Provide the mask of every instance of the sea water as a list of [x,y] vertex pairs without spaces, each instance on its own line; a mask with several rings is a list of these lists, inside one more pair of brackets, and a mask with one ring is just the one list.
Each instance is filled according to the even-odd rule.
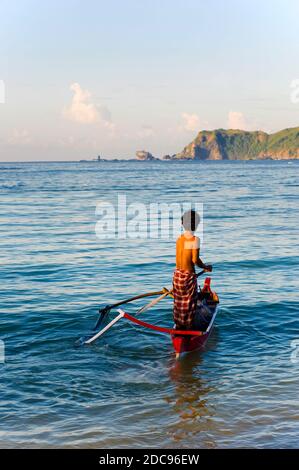
[[[299,447],[299,245],[298,236],[299,202],[298,162],[242,162],[136,162],[4,163],[0,164],[0,278],[0,375],[0,447],[184,447],[213,448],[238,447]],[[103,200],[115,205],[118,195],[126,195],[128,203],[166,203],[199,202],[203,204],[204,222],[204,242],[201,255],[205,262],[213,264],[212,283],[220,298],[221,306],[212,335],[205,349],[176,362],[169,337],[137,326],[122,320],[91,346],[78,347],[78,338],[90,333],[96,321],[98,308],[133,295],[170,286],[175,258],[174,239],[148,238],[97,238],[95,231],[97,221],[96,206]],[[172,326],[171,299],[165,299],[143,315],[145,321],[164,326]],[[132,315],[143,302],[125,307]]]

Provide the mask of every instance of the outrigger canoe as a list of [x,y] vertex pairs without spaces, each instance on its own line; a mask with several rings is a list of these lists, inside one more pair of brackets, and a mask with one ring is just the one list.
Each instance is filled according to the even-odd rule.
[[[214,300],[203,298],[202,305],[210,312],[210,321],[206,329],[202,331],[196,330],[179,330],[175,327],[169,328],[162,327],[148,323],[133,316],[121,309],[118,309],[118,315],[104,327],[98,331],[98,329],[104,319],[110,311],[112,309],[141,298],[153,296],[159,296],[138,310],[135,314],[141,314],[158,303],[159,301],[168,296],[173,297],[171,290],[163,288],[162,291],[143,294],[131,298],[117,303],[113,305],[109,305],[99,310],[100,316],[95,326],[92,334],[87,337],[82,337],[79,344],[91,344],[101,336],[117,322],[121,319],[126,319],[139,326],[170,335],[176,356],[178,358],[187,353],[201,349],[206,343],[211,333],[218,310],[219,299],[216,294],[211,292],[214,296]],[[199,276],[205,272],[201,271],[197,276]]]
[[203,348],[208,340],[212,330],[216,316],[218,312],[218,304],[214,303],[216,304],[208,307],[211,313],[211,319],[209,324],[205,331],[201,331],[199,336],[198,334],[189,336],[183,335],[177,332],[171,335],[173,347],[177,358],[182,356],[187,353],[199,350]]

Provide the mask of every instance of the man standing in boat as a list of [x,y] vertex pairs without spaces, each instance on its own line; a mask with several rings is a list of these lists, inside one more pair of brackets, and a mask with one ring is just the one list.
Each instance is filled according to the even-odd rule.
[[182,224],[185,231],[177,240],[176,245],[176,267],[173,278],[173,284],[174,306],[173,312],[175,324],[178,329],[193,329],[202,330],[209,322],[209,312],[203,307],[198,304],[198,294],[197,279],[195,271],[195,266],[211,272],[213,266],[204,264],[199,256],[200,248],[200,241],[198,237],[194,235],[200,221],[200,218],[197,212],[193,210],[188,210],[182,217]]

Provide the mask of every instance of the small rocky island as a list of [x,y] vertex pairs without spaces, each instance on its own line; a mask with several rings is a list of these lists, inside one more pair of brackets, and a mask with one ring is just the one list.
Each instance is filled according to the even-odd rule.
[[136,156],[137,160],[144,161],[149,161],[160,160],[160,159],[153,156],[150,152],[143,150],[136,152]]

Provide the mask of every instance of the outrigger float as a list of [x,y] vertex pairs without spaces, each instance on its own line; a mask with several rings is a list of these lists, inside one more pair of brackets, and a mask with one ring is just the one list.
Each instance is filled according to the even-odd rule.
[[[167,296],[173,297],[172,291],[164,287],[161,291],[142,294],[103,308],[99,310],[100,315],[91,335],[81,339],[81,344],[89,345],[99,338],[121,319],[126,319],[139,326],[150,329],[157,332],[167,334],[171,336],[172,342],[177,359],[187,353],[201,349],[206,343],[212,330],[218,310],[219,300],[217,294],[210,290],[210,278],[206,278],[203,290],[200,289],[202,299],[198,302],[209,312],[210,321],[206,329],[202,331],[196,330],[179,330],[175,327],[169,328],[162,327],[148,323],[133,316],[121,309],[118,309],[118,315],[104,327],[99,329],[103,321],[107,316],[111,310],[139,299],[154,296],[158,296],[147,304],[137,310],[136,315],[143,313],[155,305]],[[196,275],[198,277],[206,271],[202,271]]]

